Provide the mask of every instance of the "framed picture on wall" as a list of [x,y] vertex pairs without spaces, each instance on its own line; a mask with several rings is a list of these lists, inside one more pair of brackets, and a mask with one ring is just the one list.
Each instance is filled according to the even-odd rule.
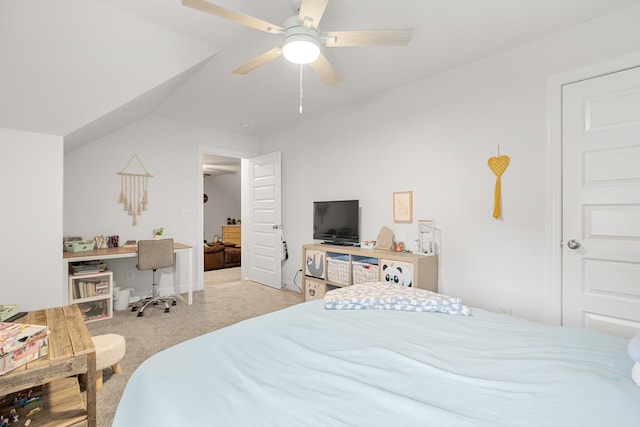
[[401,223],[412,223],[412,191],[404,191],[400,192],[393,192],[393,221]]

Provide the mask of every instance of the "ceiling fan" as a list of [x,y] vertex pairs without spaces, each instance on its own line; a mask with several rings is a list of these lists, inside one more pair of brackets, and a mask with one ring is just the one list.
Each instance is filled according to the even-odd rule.
[[318,27],[327,6],[329,0],[292,0],[292,6],[296,15],[286,19],[283,26],[276,25],[202,0],[182,0],[183,5],[271,34],[281,36],[282,40],[280,45],[260,55],[232,71],[237,74],[246,74],[261,66],[282,56],[289,61],[299,64],[310,64],[312,68],[327,85],[335,85],[342,80],[321,51],[321,47],[392,46],[407,46],[411,38],[413,29],[386,30],[342,31],[320,31]]

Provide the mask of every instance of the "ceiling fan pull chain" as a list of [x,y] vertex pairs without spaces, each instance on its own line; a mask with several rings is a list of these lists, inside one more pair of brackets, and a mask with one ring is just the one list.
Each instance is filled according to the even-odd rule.
[[304,65],[300,64],[299,79],[300,83],[299,90],[300,97],[299,98],[299,114],[303,114],[303,66]]

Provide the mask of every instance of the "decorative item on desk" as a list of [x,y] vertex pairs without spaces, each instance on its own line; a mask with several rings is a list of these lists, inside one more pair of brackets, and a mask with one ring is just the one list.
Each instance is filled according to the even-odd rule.
[[119,237],[118,235],[108,236],[108,247],[111,248],[115,248],[119,247]]
[[418,252],[421,253],[433,254],[435,250],[434,245],[435,247],[434,239],[435,235],[434,220],[419,220],[418,223],[419,235],[419,239],[417,240],[418,246]]
[[100,235],[101,236],[94,236],[94,238],[96,249],[104,249],[108,248],[108,245],[107,240],[104,236]]
[[157,240],[161,239],[162,236],[164,232],[164,228],[162,227],[154,229],[153,228],[154,239]]
[[126,240],[124,247],[127,248],[137,247],[137,241],[135,240]]
[[403,252],[404,250],[404,243],[402,242],[394,242],[393,245],[393,250],[396,252]]
[[361,244],[361,248],[366,249],[375,249],[377,246],[377,241],[373,240],[366,240]]
[[68,252],[77,252],[90,251],[94,249],[95,245],[95,240],[81,240],[79,241],[72,241],[64,243],[65,250]]
[[378,249],[391,250],[393,243],[393,232],[389,227],[383,226],[380,231],[377,237]]
[[64,248],[64,243],[72,241],[76,241],[83,240],[82,237],[78,236],[65,236],[67,237],[63,237],[63,250],[67,250],[65,249]]

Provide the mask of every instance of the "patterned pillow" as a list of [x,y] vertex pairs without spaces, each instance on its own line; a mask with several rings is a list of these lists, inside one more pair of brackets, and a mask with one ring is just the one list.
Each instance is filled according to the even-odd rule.
[[346,310],[377,309],[428,312],[437,312],[451,314],[469,315],[471,311],[467,306],[463,305],[461,299],[447,296],[426,290],[410,287],[404,287],[384,282],[375,282],[349,286],[332,290],[326,293],[324,297],[324,308],[330,310]]

